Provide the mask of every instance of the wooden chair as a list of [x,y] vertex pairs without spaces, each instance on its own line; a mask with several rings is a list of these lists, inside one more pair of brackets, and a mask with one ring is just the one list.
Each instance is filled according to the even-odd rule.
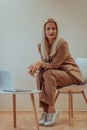
[[69,98],[69,111],[68,109],[69,115],[69,125],[71,125],[71,119],[73,116],[73,94],[82,94],[83,97],[87,104],[87,98],[85,94],[85,90],[87,86],[87,58],[78,58],[76,61],[76,62],[78,65],[82,73],[83,77],[85,81],[85,84],[83,85],[77,85],[75,84],[68,86],[58,89],[55,97],[55,103],[57,99],[60,94],[68,94]]

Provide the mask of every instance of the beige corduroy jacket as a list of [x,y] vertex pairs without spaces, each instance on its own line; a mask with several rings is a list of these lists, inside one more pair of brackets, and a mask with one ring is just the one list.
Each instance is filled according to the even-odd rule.
[[64,39],[60,39],[58,42],[58,45],[57,46],[55,55],[52,57],[51,58],[51,62],[49,63],[45,62],[47,61],[43,59],[41,52],[41,44],[38,44],[39,54],[40,52],[41,60],[45,61],[44,62],[44,69],[45,71],[49,69],[57,69],[62,70],[68,73],[73,79],[74,80],[75,80],[77,84],[81,84],[84,83],[84,80],[81,73],[79,68],[75,61],[72,57],[69,51],[69,48],[67,43]]

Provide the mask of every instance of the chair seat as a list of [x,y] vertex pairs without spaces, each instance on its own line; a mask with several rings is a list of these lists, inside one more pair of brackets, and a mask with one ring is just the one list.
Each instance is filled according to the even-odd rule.
[[72,93],[76,92],[80,92],[84,90],[87,86],[87,84],[82,85],[78,85],[74,84],[72,85],[71,85],[61,88],[58,89],[58,91],[68,93],[70,90]]

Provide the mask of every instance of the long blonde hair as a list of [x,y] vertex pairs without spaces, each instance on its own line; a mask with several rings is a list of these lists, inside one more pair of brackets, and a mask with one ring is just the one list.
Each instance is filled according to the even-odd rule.
[[[41,47],[41,53],[44,60],[48,61],[50,56],[50,59],[56,52],[56,47],[58,43],[58,29],[57,22],[52,18],[50,19],[49,19],[45,22],[43,30],[42,40]],[[55,24],[57,32],[57,34],[53,44],[52,45],[51,50],[50,48],[50,52],[49,53],[49,48],[48,44],[49,46],[48,41],[45,34],[45,28],[47,23],[50,23],[48,22],[53,22]]]

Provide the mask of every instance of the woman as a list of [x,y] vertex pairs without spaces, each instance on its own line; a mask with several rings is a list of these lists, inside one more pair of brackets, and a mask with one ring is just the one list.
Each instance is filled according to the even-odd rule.
[[36,73],[37,73],[37,87],[42,90],[39,99],[40,97],[40,107],[44,108],[43,109],[43,112],[39,123],[40,125],[49,126],[53,125],[59,113],[55,109],[55,97],[56,89],[62,87],[73,84],[80,84],[84,83],[84,81],[80,71],[77,65],[74,60],[71,56],[69,50],[67,42],[64,39],[58,38],[58,27],[56,21],[53,19],[49,19],[45,22],[43,30],[43,38],[42,43],[38,45],[39,52],[41,57],[41,61],[36,62],[35,64],[31,64],[29,67],[29,72],[32,76],[33,75]]

